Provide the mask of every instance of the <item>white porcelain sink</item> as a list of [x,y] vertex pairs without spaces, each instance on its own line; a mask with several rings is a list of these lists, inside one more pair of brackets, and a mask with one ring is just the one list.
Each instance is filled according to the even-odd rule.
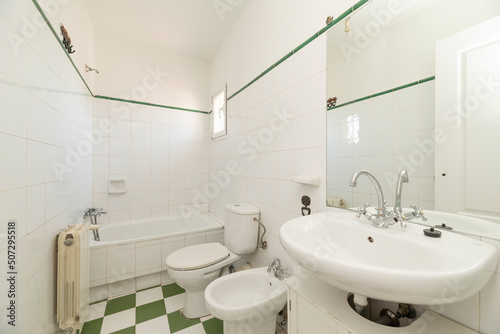
[[441,238],[433,238],[423,235],[423,226],[411,223],[404,229],[397,225],[386,228],[376,228],[363,217],[357,219],[354,212],[340,211],[323,213],[292,219],[283,225],[280,232],[281,243],[290,257],[300,265],[340,289],[372,298],[400,302],[429,305],[454,303],[466,299],[480,290],[490,279],[497,265],[498,255],[495,247],[480,241],[443,230]]

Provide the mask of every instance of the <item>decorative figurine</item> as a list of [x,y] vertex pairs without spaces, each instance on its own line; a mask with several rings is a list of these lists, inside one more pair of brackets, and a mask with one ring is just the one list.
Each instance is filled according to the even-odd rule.
[[71,54],[75,52],[75,50],[72,50],[73,46],[71,44],[71,40],[69,36],[67,31],[62,23],[61,22],[60,27],[63,39],[62,42],[66,49],[69,54]]
[[334,98],[329,98],[327,101],[327,109],[333,108],[336,105],[337,99],[336,97],[332,97]]

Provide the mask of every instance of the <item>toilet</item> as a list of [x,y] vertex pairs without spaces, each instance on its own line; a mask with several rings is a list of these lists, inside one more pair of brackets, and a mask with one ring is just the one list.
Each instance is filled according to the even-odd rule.
[[166,259],[167,270],[170,277],[180,286],[185,289],[185,298],[182,313],[186,318],[198,318],[209,314],[205,302],[205,288],[219,276],[223,268],[230,265],[248,254],[254,253],[257,248],[259,229],[259,223],[253,219],[259,218],[260,210],[251,204],[243,203],[225,205],[224,235],[224,245],[217,243],[198,244],[180,249],[169,255]]

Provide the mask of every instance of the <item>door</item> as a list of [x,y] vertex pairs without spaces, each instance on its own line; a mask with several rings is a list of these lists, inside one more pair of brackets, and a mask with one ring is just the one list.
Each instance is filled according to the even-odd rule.
[[435,139],[436,161],[436,196],[435,200],[436,210],[473,216],[500,223],[500,16],[484,22],[438,42],[436,46],[436,128]]

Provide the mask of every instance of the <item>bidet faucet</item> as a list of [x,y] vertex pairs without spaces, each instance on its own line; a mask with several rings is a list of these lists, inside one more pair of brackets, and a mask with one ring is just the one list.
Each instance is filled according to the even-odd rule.
[[277,257],[273,257],[268,265],[267,272],[271,272],[272,269],[274,273],[274,276],[281,280],[288,277],[289,276],[288,272],[288,268],[284,268],[281,266],[281,262],[279,258]]
[[279,258],[277,257],[273,257],[270,261],[267,270],[267,272],[271,272],[272,269],[276,274],[276,269],[277,267],[281,267],[281,263]]

